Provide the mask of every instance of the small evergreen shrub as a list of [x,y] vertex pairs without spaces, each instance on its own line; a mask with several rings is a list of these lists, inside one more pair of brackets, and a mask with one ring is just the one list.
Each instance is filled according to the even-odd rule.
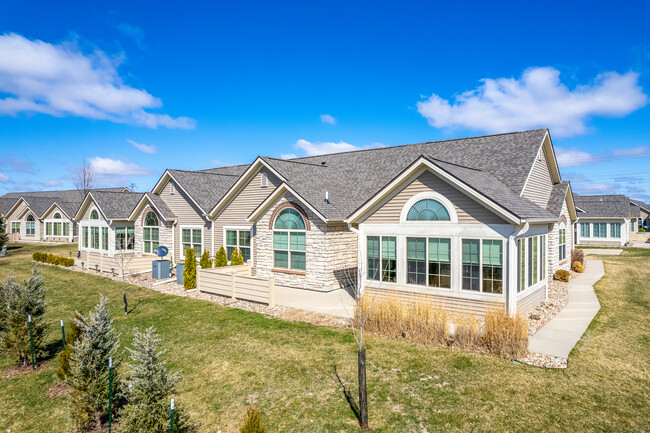
[[222,245],[218,251],[215,257],[214,266],[214,268],[227,266],[228,261],[226,251]]
[[231,259],[231,266],[243,265],[244,263],[243,256],[238,248],[235,248],[232,254]]
[[197,265],[195,251],[193,248],[188,248],[185,252],[185,258],[183,274],[184,279],[183,284],[185,289],[187,290],[196,289],[196,273]]
[[572,263],[572,270],[575,272],[580,273],[584,272],[584,267],[580,262],[576,261]]
[[72,346],[72,352],[70,358],[70,373],[66,381],[70,388],[70,414],[77,429],[83,431],[100,428],[108,420],[109,384],[109,358],[112,358],[113,412],[117,412],[122,403],[123,389],[120,375],[119,336],[114,330],[113,323],[108,311],[108,300],[100,295],[100,303],[86,316],[80,315],[75,321],[80,331],[80,336]]
[[[70,329],[65,338],[65,349],[60,352],[58,358],[58,367],[56,373],[60,380],[64,381],[70,374],[70,357],[72,353],[72,347],[76,342],[80,335],[80,329],[73,319],[70,323]],[[77,315],[76,319],[79,320],[80,316]]]
[[35,358],[40,358],[46,355],[45,345],[45,336],[47,329],[45,314],[45,296],[46,290],[44,286],[42,277],[34,266],[30,279],[21,284],[16,283],[11,276],[4,284],[2,299],[5,310],[2,315],[2,330],[0,345],[6,352],[25,365],[31,361],[31,353],[28,316],[31,315],[32,338]]
[[585,262],[584,255],[584,251],[581,249],[573,249],[571,253],[571,263],[579,262],[584,267]]
[[638,231],[638,232],[645,233],[646,231],[646,229],[644,228],[640,228]]
[[32,256],[34,261],[47,263],[62,266],[69,267],[74,266],[75,262],[73,258],[69,258],[58,256],[52,254],[48,254],[36,252]]
[[555,278],[560,281],[569,283],[569,280],[570,275],[569,271],[563,270],[559,270],[555,272]]
[[524,356],[528,353],[528,321],[518,314],[514,317],[509,316],[503,309],[498,309],[486,312],[483,337],[483,345],[490,353],[510,359],[517,359]]
[[199,264],[202,270],[203,269],[212,268],[213,261],[210,258],[209,251],[205,250],[202,255]]
[[266,429],[262,423],[261,415],[260,410],[253,406],[250,406],[247,411],[247,414],[245,422],[240,429],[240,433],[266,433]]
[[5,220],[4,216],[1,212],[0,215],[0,249],[6,244],[8,243],[9,239],[8,234],[6,233],[4,220]]

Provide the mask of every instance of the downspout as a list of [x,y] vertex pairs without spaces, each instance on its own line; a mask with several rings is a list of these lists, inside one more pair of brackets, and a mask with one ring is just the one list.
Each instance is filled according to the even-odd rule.
[[357,287],[359,295],[363,292],[364,286],[363,288],[362,267],[362,263],[361,250],[362,242],[361,233],[359,229],[355,229],[349,221],[348,224],[348,229],[357,235],[358,239],[357,244],[357,273],[356,277],[357,281]]
[[508,283],[506,293],[506,310],[510,316],[514,316],[517,312],[516,303],[516,299],[518,279],[517,267],[518,259],[518,252],[517,245],[514,239],[523,235],[529,230],[530,226],[528,221],[526,221],[521,229],[514,229],[512,233],[508,236],[508,247],[509,267],[511,266],[514,268],[508,272]]

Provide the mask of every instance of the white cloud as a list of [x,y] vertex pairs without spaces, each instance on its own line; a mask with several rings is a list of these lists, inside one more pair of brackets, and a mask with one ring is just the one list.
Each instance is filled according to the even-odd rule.
[[643,146],[637,146],[639,147],[624,149],[616,149],[611,152],[613,156],[622,158],[627,157],[641,157],[650,156],[650,148]]
[[10,177],[2,173],[0,173],[0,182],[8,182],[10,181]]
[[43,185],[47,187],[61,186],[62,184],[63,183],[58,180],[47,180],[43,182]]
[[140,176],[149,175],[153,173],[151,169],[142,167],[136,164],[125,162],[119,159],[103,158],[98,156],[90,159],[90,163],[91,167],[98,177],[102,178],[110,176]]
[[351,144],[341,141],[337,143],[329,142],[313,143],[303,139],[299,139],[296,144],[295,147],[304,151],[308,156],[312,156],[332,153],[347,152],[345,151],[359,150],[360,148]]
[[209,164],[214,167],[223,167],[231,165],[223,161],[218,160],[214,160]]
[[326,123],[333,125],[335,125],[337,121],[336,120],[334,117],[328,114],[321,114],[320,117],[321,122]]
[[581,193],[589,194],[614,192],[618,189],[619,185],[613,183],[601,182],[595,182],[593,183],[589,183],[581,184],[580,189]]
[[152,146],[138,143],[132,140],[128,139],[125,141],[131,144],[136,148],[141,151],[148,154],[155,154],[156,150],[155,146]]
[[558,70],[550,67],[538,67],[527,69],[519,79],[512,78],[484,79],[477,89],[459,94],[452,103],[436,94],[423,101],[417,103],[418,112],[427,119],[432,126],[439,128],[465,128],[494,133],[542,127],[548,127],[555,136],[571,136],[585,133],[587,129],[586,121],[593,116],[622,117],[646,105],[647,97],[638,83],[639,74],[632,72],[621,74],[614,72],[606,72],[598,75],[592,84],[577,86],[573,91],[560,82]]
[[118,61],[110,58],[104,52],[97,50],[91,53],[84,53],[73,43],[52,44],[38,40],[30,40],[14,33],[0,35],[0,93],[8,95],[0,99],[0,115],[15,116],[22,112],[33,112],[59,116],[75,116],[155,128],[162,126],[169,128],[191,129],[195,127],[195,120],[185,117],[173,118],[166,114],[153,113],[146,110],[162,107],[162,102],[143,89],[137,89],[124,84],[117,71]]
[[583,151],[577,150],[573,150],[556,147],[555,151],[558,164],[562,167],[577,166],[601,161],[601,159],[595,155]]
[[298,158],[298,156],[294,154],[281,154],[281,159],[291,159]]

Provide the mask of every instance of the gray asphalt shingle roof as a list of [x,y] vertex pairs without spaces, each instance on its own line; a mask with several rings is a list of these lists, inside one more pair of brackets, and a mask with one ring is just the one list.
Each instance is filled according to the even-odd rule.
[[584,196],[573,193],[576,206],[583,211],[579,211],[579,218],[626,218],[629,216],[630,206],[628,198],[623,195],[606,195]]
[[154,205],[160,212],[163,218],[167,220],[168,219],[172,219],[177,217],[161,197],[150,192],[145,193]]
[[234,184],[249,166],[246,165],[226,167],[197,171],[190,171],[171,169],[167,169],[180,185],[196,202],[205,212],[209,212],[212,207],[217,203]]
[[145,193],[129,192],[92,191],[91,194],[97,204],[107,219],[113,219],[124,220],[128,218]]
[[569,181],[564,181],[557,184],[553,185],[551,193],[548,202],[547,206],[547,210],[556,217],[560,215],[562,210],[562,207],[564,203],[569,185]]
[[[285,160],[266,157],[261,158],[286,179],[288,185],[328,219],[343,220],[349,216],[418,159],[423,156],[463,182],[522,218],[548,218],[557,217],[520,195],[547,131],[547,129],[520,132],[364,150]],[[324,201],[326,190],[329,196],[329,204]]]
[[17,202],[18,198],[0,197],[0,215],[6,215],[6,214],[14,205]]

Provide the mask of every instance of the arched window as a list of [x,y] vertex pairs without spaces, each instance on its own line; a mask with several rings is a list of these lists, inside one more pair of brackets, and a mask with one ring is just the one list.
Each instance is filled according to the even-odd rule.
[[26,235],[35,235],[35,220],[33,216],[34,215],[28,215],[26,221]]
[[55,219],[61,219],[61,214],[57,212],[53,215],[54,220]]
[[432,199],[424,199],[416,202],[409,210],[407,216],[407,221],[449,221],[451,220],[449,212],[443,204],[436,200]]
[[153,211],[149,211],[145,216],[144,223],[143,235],[144,245],[144,253],[155,253],[157,248],[159,247],[159,227],[158,229],[159,222],[157,217]]
[[274,267],[278,268],[304,270],[306,269],[306,227],[305,222],[301,214],[296,209],[288,208],[281,211],[274,222],[273,231]]
[[99,218],[99,217],[98,213],[96,209],[93,209],[90,214],[90,219],[93,220],[98,220]]

